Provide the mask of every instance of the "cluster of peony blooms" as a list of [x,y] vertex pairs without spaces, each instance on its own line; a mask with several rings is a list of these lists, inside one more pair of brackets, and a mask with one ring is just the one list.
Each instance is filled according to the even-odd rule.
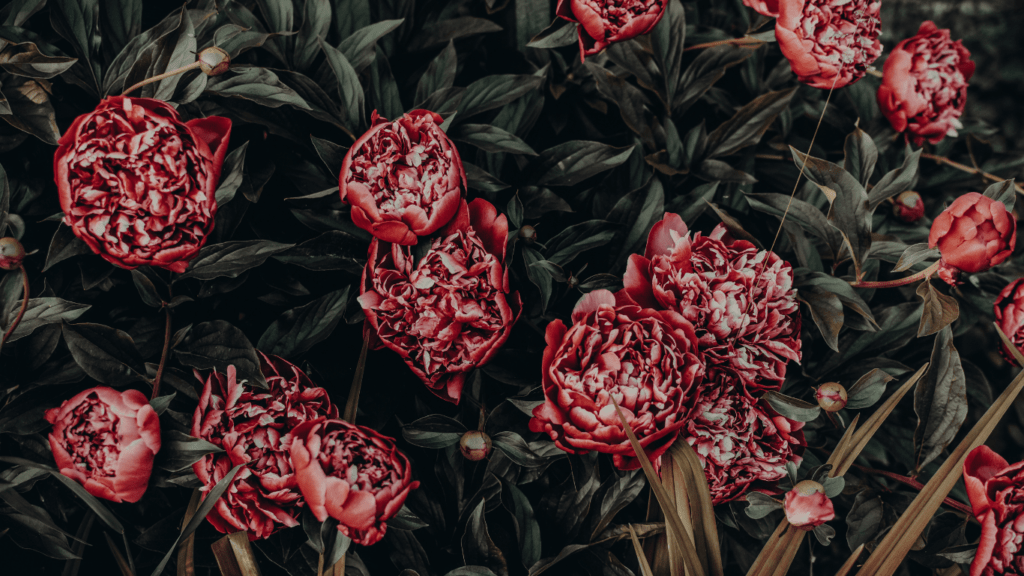
[[981,526],[981,534],[978,549],[970,568],[970,576],[1024,576],[1024,461],[1010,465],[1006,460],[986,446],[980,446],[967,455],[963,468],[964,482],[974,515]]
[[[218,446],[224,451],[206,455],[192,466],[206,494],[236,466],[242,466],[206,518],[217,530],[226,533],[245,531],[251,540],[266,538],[283,527],[297,526],[301,509],[307,505],[319,521],[336,518],[339,530],[359,544],[370,545],[380,540],[386,529],[385,521],[394,517],[417,482],[412,480],[409,461],[395,446],[394,440],[363,427],[340,420],[324,389],[315,387],[301,370],[281,358],[260,354],[261,369],[269,385],[267,390],[254,389],[237,380],[235,368],[230,365],[225,373],[211,372],[205,380],[203,392],[193,418],[192,435]],[[52,427],[48,440],[60,472],[82,485],[91,495],[116,502],[138,502],[147,490],[156,454],[162,449],[159,418],[142,393],[134,389],[119,392],[105,386],[83,391],[45,414]]]
[[571,454],[595,451],[612,454],[617,468],[636,469],[639,465],[614,406],[618,405],[649,459],[656,460],[678,439],[690,443],[701,460],[715,504],[736,499],[752,488],[770,490],[785,475],[787,462],[800,462],[804,444],[802,424],[780,416],[760,397],[764,391],[780,389],[789,360],[800,361],[800,310],[794,294],[792,267],[772,252],[761,251],[747,241],[731,239],[723,225],[708,235],[690,234],[680,216],[669,213],[651,229],[644,255],[632,255],[624,279],[624,289],[615,294],[601,289],[587,294],[577,305],[568,328],[559,319],[548,324],[542,370],[545,401],[533,411],[530,430],[548,433],[558,446]]
[[384,522],[397,514],[409,492],[419,484],[411,479],[410,461],[395,447],[394,441],[367,428],[342,421],[324,389],[315,386],[299,368],[280,358],[260,353],[261,370],[269,386],[265,391],[238,382],[233,365],[224,373],[213,371],[208,376],[192,423],[192,435],[217,445],[225,451],[206,455],[192,466],[207,493],[236,466],[243,465],[206,519],[220,532],[247,531],[250,540],[264,539],[284,527],[297,526],[300,512],[306,505],[320,522],[332,517],[338,521],[338,530],[359,544],[370,545],[380,540],[386,529]]
[[418,109],[389,124],[374,112],[374,126],[351,147],[344,160],[340,178],[341,198],[352,205],[353,221],[374,235],[362,279],[359,299],[370,329],[380,345],[395,351],[436,396],[458,404],[467,372],[488,362],[504,343],[522,308],[518,292],[510,292],[505,257],[508,228],[507,218],[483,198],[466,203],[464,169],[454,146],[439,126],[440,116]]

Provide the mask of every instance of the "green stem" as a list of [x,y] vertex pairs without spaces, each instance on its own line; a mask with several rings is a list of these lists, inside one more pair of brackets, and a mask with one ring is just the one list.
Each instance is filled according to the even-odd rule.
[[910,284],[929,277],[937,271],[941,265],[941,261],[935,263],[923,270],[910,276],[895,280],[885,281],[853,282],[849,283],[856,288],[887,288],[898,287]]
[[362,347],[357,365],[355,371],[352,384],[342,419],[350,423],[355,423],[359,399],[369,344],[369,338],[365,338]]
[[199,68],[202,63],[198,60],[190,64],[141,81],[133,85],[122,93],[122,96],[126,96],[130,93],[146,85],[163,80],[188,71]]
[[157,398],[158,396],[160,385],[169,354],[170,343],[172,335],[172,321],[170,308],[165,306],[166,319],[165,326],[164,342],[160,362],[158,366],[157,372],[153,382],[153,389],[151,399]]
[[17,316],[3,336],[0,346],[6,343],[9,338],[22,320],[27,309],[30,292],[30,287],[28,275],[23,265],[19,265],[19,270],[23,279],[23,297],[21,306]]

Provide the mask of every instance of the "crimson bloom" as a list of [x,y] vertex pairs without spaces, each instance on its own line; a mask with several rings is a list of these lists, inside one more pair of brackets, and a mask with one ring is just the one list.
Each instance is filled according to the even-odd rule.
[[1016,236],[1016,222],[1003,203],[976,192],[970,192],[959,197],[941,214],[933,222],[929,236],[929,248],[939,248],[941,255],[939,274],[947,283],[956,284],[960,272],[975,273],[986,270],[1005,261],[1013,253]]
[[727,239],[725,225],[719,225],[708,237],[697,233],[691,238],[685,223],[677,214],[669,213],[651,229],[644,255],[632,254],[628,261],[621,298],[646,308],[668,309],[678,312],[695,327],[708,369],[709,379],[731,383],[737,378],[748,393],[778,388],[785,378],[788,362],[801,360],[800,311],[793,287],[793,268],[773,252],[760,251],[748,241]]
[[559,0],[556,10],[557,16],[578,24],[579,43],[582,61],[586,56],[599,53],[613,43],[624,41],[650,32],[663,16],[667,6],[667,0]]
[[857,81],[866,74],[867,68],[881,55],[882,49],[879,39],[881,28],[879,0],[779,0],[778,17],[776,24],[776,37],[783,54],[789,61],[800,82],[822,89],[840,88]]
[[572,315],[573,325],[567,329],[561,320],[551,321],[546,330],[546,347],[542,362],[544,403],[535,408],[529,424],[531,431],[547,433],[559,448],[575,455],[592,451],[612,454],[615,466],[622,470],[637,469],[639,464],[611,400],[613,396],[651,461],[657,459],[678,438],[690,405],[703,379],[705,368],[697,346],[693,326],[675,311],[646,309],[630,304],[617,306],[615,295],[604,289],[589,293],[580,300]]
[[791,525],[804,531],[808,531],[835,518],[834,505],[825,493],[825,489],[820,483],[810,480],[803,480],[785,495],[784,508],[787,519]]
[[108,387],[95,387],[84,391],[65,401],[58,407],[46,411],[45,419],[54,426],[47,437],[58,468],[62,474],[76,481],[95,497],[117,502],[137,502],[147,490],[155,456],[161,448],[161,437],[159,419],[143,394],[136,390],[118,391]]
[[682,434],[697,454],[702,464],[714,505],[734,500],[752,489],[773,490],[778,482],[787,475],[786,466],[788,462],[799,464],[805,443],[801,423],[789,420],[775,413],[764,400],[754,400],[740,390],[726,385],[714,385],[704,388],[686,418]]
[[449,222],[455,215],[466,192],[466,175],[457,149],[441,128],[442,118],[438,114],[424,110],[413,110],[391,123],[373,111],[371,128],[356,141],[348,151],[341,167],[339,184],[341,200],[351,205],[353,222],[380,240],[403,245],[415,245],[419,236],[430,235]]
[[780,0],[743,0],[743,4],[751,8],[760,14],[770,17],[777,17],[779,13],[779,4]]
[[215,193],[229,140],[231,121],[221,117],[201,118],[182,123],[175,108],[158,99],[116,97],[105,98],[93,112],[78,116],[59,141],[59,147],[54,157],[54,172],[65,223],[92,251],[113,264],[130,270],[146,264],[182,273],[210,235],[217,207]]
[[223,453],[208,454],[194,464],[193,469],[204,486],[202,492],[208,492],[238,464],[244,465],[206,518],[219,532],[247,531],[250,540],[266,538],[281,528],[295,526],[303,503],[297,484],[290,454],[290,431],[304,422],[337,416],[337,408],[332,405],[325,390],[315,386],[299,368],[280,358],[260,353],[261,370],[269,386],[267,390],[252,388],[237,380],[235,366],[229,366],[225,374],[213,371],[205,381],[203,392],[193,418],[192,435],[210,442],[223,449]]
[[365,427],[354,425],[339,419],[305,422],[292,431],[290,449],[298,485],[310,510],[320,522],[332,517],[338,520],[338,530],[359,545],[373,545],[386,533],[386,521],[398,513],[410,491],[420,484],[411,480],[411,468],[407,457],[396,448],[394,440]]
[[1003,458],[986,446],[978,446],[968,455],[964,464],[963,474],[968,495],[974,514],[981,526],[981,536],[977,552],[971,566],[970,576],[1024,576],[1024,461],[1011,465]]
[[[994,304],[994,312],[996,323],[1000,329],[1010,340],[1018,350],[1024,351],[1024,278],[1018,278],[1006,286],[1000,293]],[[1010,363],[1016,366],[1017,362],[1012,352],[1003,344],[1000,349],[1003,356]]]
[[519,292],[510,292],[504,261],[508,230],[507,219],[485,200],[477,199],[467,205],[464,201],[458,214],[439,236],[431,241],[425,254],[418,258],[411,247],[384,243],[376,239],[371,244],[368,261],[363,274],[359,300],[368,321],[384,345],[401,355],[412,371],[440,398],[458,404],[467,372],[487,363],[505,342],[522,309]]
[[882,112],[897,132],[905,132],[918,147],[926,140],[937,145],[946,135],[955,137],[962,126],[960,119],[966,104],[968,82],[975,70],[975,63],[970,60],[970,53],[959,40],[954,43],[948,29],[940,29],[931,21],[925,21],[915,36],[902,41],[893,49],[885,63],[882,83],[876,95]]

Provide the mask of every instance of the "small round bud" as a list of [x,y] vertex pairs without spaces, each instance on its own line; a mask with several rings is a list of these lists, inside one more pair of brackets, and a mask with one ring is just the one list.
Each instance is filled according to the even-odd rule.
[[827,412],[838,412],[847,406],[848,396],[846,389],[838,383],[834,382],[829,382],[819,387],[816,392],[816,398],[820,407]]
[[794,488],[785,495],[784,508],[787,519],[791,525],[802,530],[808,531],[834,518],[834,508],[830,499],[826,496],[824,488],[820,483],[810,480],[805,480],[796,484]]
[[567,285],[570,289],[574,289],[578,287],[580,283],[579,280],[576,276],[570,275],[567,281]]
[[481,431],[468,431],[462,437],[459,443],[459,447],[462,454],[467,460],[474,461],[479,461],[488,457],[492,449],[492,442],[488,435]]
[[792,491],[801,496],[809,496],[818,493],[824,493],[824,486],[818,482],[811,480],[803,480],[795,485]]
[[224,50],[217,47],[211,47],[203,50],[198,54],[198,60],[200,63],[200,69],[208,76],[215,76],[220,75],[226,72],[230,65],[230,55]]
[[925,212],[923,200],[917,191],[904,191],[894,199],[894,214],[901,220],[908,223],[913,223],[923,217]]
[[18,269],[21,265],[26,254],[24,249],[20,242],[14,238],[10,237],[0,238],[0,269],[11,271]]
[[523,225],[518,232],[518,237],[525,242],[529,244],[536,242],[537,238],[536,230],[532,226],[528,225]]

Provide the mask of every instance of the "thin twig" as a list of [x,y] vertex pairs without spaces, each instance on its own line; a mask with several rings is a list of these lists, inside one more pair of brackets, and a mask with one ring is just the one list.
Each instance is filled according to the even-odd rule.
[[200,67],[201,61],[198,60],[190,64],[141,81],[133,85],[122,93],[122,96],[126,96],[135,90],[152,83],[157,82]]
[[764,44],[765,42],[756,38],[746,37],[735,38],[698,44],[686,48],[682,51],[688,51],[709,48],[724,45],[735,45],[739,46],[757,44]]
[[[929,159],[941,164],[951,167],[966,173],[982,176],[985,179],[994,182],[1001,182],[1007,179],[995,175],[976,168],[959,163],[944,157],[927,153],[922,153],[920,157]],[[1013,185],[1017,193],[1024,195],[1024,187],[1015,182]]]
[[9,338],[23,318],[28,306],[30,291],[30,286],[27,272],[23,264],[18,266],[23,280],[23,297],[21,306],[17,316],[3,336],[0,346],[6,343]]

